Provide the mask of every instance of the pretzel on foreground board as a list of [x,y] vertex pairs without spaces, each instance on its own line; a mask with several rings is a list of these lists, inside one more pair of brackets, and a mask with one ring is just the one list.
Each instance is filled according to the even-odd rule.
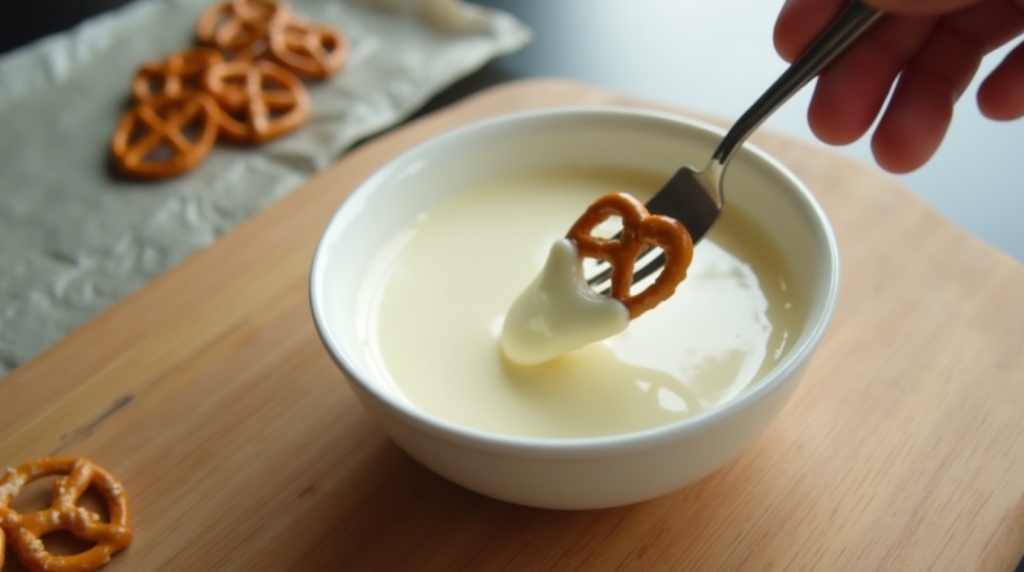
[[[15,468],[10,468],[0,481],[0,569],[3,565],[5,535],[22,565],[34,572],[91,572],[106,564],[113,554],[127,547],[133,537],[129,525],[130,515],[127,497],[122,485],[101,467],[84,458],[57,457],[34,460]],[[24,486],[36,480],[55,476],[59,477],[54,480],[51,507],[27,514],[22,514],[11,508],[9,503],[20,493]],[[95,543],[90,549],[76,555],[60,556],[49,553],[43,543],[42,537],[56,531],[65,531],[82,540]],[[82,495],[91,488],[98,492],[106,503],[109,521],[104,523],[101,516],[77,504]]]
[[[693,256],[693,240],[685,227],[675,219],[660,215],[651,215],[643,204],[630,195],[623,193],[610,193],[596,200],[573,225],[566,236],[576,244],[580,258],[593,258],[608,262],[612,267],[610,295],[624,304],[628,310],[630,319],[635,319],[671,296],[684,278]],[[631,292],[635,262],[648,247],[663,249],[666,262],[661,274],[644,290],[632,296]],[[623,228],[618,238],[600,238],[593,235],[593,229],[615,215],[621,218]]]

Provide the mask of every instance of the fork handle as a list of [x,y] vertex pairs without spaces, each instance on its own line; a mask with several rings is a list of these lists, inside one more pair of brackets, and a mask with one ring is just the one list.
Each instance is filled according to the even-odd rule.
[[812,79],[829,63],[867,30],[882,16],[882,12],[866,5],[861,0],[853,0],[818,38],[767,90],[735,123],[726,135],[712,156],[711,165],[719,178],[733,154],[766,119]]

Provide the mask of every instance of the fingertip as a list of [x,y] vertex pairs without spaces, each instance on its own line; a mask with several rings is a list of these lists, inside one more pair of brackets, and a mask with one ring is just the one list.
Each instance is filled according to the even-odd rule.
[[781,9],[779,15],[776,20],[773,30],[773,43],[777,53],[784,60],[791,63],[798,56],[799,50],[796,40],[800,35],[798,29],[795,25],[797,19],[794,15],[794,11],[793,7],[794,3],[799,4],[793,0],[787,0]]
[[895,14],[921,16],[947,14],[979,2],[981,0],[865,0],[866,4],[878,9]]
[[899,70],[884,50],[882,43],[873,40],[861,42],[819,75],[808,112],[808,120],[813,133],[824,142],[833,145],[845,145],[860,139],[871,127],[882,108],[891,86]]
[[773,40],[777,52],[785,61],[792,62],[803,52],[837,14],[844,4],[844,0],[786,0],[775,23],[773,31]]
[[895,174],[905,174],[916,170],[926,164],[934,155],[939,147],[948,127],[948,122],[922,126],[922,129],[900,129],[886,123],[884,118],[871,140],[871,148],[876,161],[882,169]]
[[792,45],[789,41],[789,34],[781,29],[778,20],[773,33],[773,43],[777,54],[787,63],[791,63],[796,59],[796,55]]
[[906,155],[902,149],[895,149],[890,145],[875,135],[871,141],[871,147],[874,158],[879,167],[888,172],[894,174],[907,174],[923,166],[927,159],[921,159],[918,157],[910,157]]
[[955,96],[944,97],[940,95],[944,86],[934,85],[925,78],[909,81],[901,80],[872,138],[871,145],[874,156],[879,166],[889,172],[901,174],[916,170],[928,162],[938,149],[950,125]]
[[1024,42],[1012,50],[997,67],[980,85],[977,94],[977,98],[979,109],[984,116],[990,119],[1001,121],[1005,121],[1017,119],[1024,117]]
[[841,120],[844,115],[844,109],[838,109],[828,99],[820,97],[816,93],[812,100],[808,109],[808,124],[814,136],[826,144],[839,146],[850,144],[862,136],[867,130],[851,130],[847,122]]

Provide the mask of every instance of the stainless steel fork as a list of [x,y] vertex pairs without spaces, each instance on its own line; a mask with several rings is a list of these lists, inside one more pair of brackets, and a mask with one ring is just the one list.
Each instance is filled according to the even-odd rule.
[[[695,243],[702,239],[718,219],[724,206],[723,181],[725,170],[734,153],[767,118],[813,78],[830,62],[872,26],[884,14],[858,0],[853,0],[819,37],[767,90],[735,123],[714,152],[708,165],[700,172],[689,166],[680,169],[646,205],[651,214],[661,214],[677,219],[686,226]],[[637,282],[659,270],[664,264],[664,255],[641,257],[640,267],[634,271],[633,282]],[[595,273],[587,279],[591,287],[607,295],[611,268],[603,263],[595,266]]]

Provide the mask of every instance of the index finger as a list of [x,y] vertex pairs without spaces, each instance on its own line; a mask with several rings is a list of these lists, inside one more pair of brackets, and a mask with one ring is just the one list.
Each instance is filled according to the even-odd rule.
[[790,62],[796,59],[817,37],[826,26],[835,18],[846,3],[846,0],[787,0],[781,10],[774,29],[774,41],[776,49],[782,58]]
[[[787,61],[791,62],[800,55],[849,2],[849,0],[786,0],[779,14],[774,31],[774,43],[779,54]],[[934,16],[952,13],[983,0],[864,0],[866,4],[893,14],[913,16]]]
[[902,15],[932,16],[950,13],[981,1],[982,0],[864,0],[866,4],[884,11]]

